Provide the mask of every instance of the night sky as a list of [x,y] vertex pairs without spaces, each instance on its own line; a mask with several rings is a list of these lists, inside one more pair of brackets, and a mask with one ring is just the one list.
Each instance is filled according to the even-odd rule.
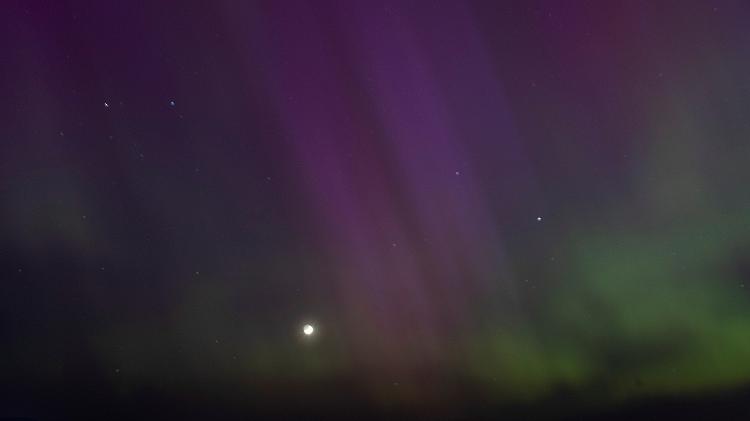
[[698,414],[708,406],[717,418],[749,412],[750,346],[750,3],[743,1],[198,1],[9,1],[0,13],[0,415],[42,419],[163,415],[232,417],[364,414],[519,417],[623,413],[637,407],[649,414],[677,408]]

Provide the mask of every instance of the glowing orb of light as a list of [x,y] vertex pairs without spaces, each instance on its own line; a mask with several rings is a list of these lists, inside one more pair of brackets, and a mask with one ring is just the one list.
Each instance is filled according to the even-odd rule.
[[309,336],[313,334],[314,332],[314,328],[312,325],[308,324],[307,324],[303,326],[303,333],[307,336]]

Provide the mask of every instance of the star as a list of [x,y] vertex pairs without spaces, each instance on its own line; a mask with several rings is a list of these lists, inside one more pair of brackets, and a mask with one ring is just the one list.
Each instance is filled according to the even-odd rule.
[[540,216],[535,219],[539,222],[543,221],[542,220],[542,217]]
[[309,336],[311,336],[314,332],[314,328],[313,326],[309,324],[305,324],[303,327],[303,331],[304,335]]

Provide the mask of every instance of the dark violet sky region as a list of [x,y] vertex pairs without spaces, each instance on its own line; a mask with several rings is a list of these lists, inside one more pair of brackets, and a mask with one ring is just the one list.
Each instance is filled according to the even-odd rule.
[[743,1],[10,1],[2,3],[0,40],[0,417],[156,419],[156,415],[213,417],[276,416],[412,416],[497,419],[665,413],[712,414],[715,420],[750,411],[750,328],[750,3]]

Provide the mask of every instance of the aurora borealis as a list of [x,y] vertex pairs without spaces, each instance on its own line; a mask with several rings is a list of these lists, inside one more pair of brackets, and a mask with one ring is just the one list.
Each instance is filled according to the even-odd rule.
[[150,418],[148,414],[213,417],[412,414],[466,418],[609,417],[645,404],[648,412],[693,410],[722,402],[715,419],[746,416],[750,367],[750,3],[739,1],[179,1],[13,1],[5,3],[0,28],[3,94],[0,109],[0,417],[63,418]]

